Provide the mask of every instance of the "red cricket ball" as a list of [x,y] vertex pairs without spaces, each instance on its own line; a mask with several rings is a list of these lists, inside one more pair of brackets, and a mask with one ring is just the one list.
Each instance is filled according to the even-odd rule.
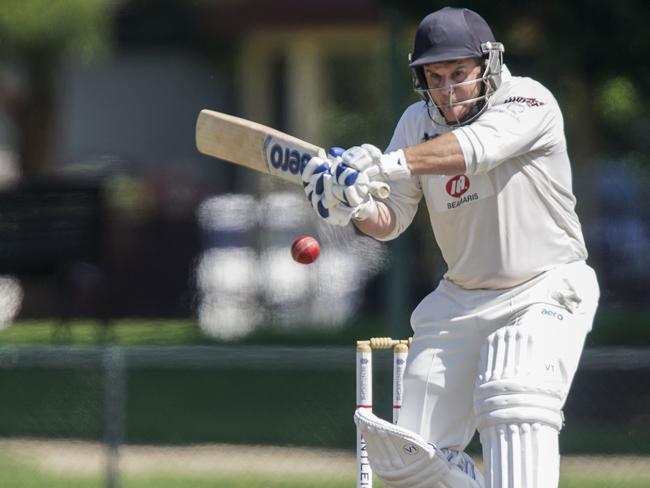
[[320,246],[317,240],[310,236],[299,236],[293,243],[291,247],[291,254],[293,259],[297,262],[303,264],[309,264],[315,261],[320,256]]

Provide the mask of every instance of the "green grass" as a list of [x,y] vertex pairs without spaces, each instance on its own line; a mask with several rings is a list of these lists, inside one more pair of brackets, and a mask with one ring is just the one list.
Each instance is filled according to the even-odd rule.
[[[346,488],[353,485],[354,479],[340,473],[333,473],[332,477],[324,476],[302,479],[298,476],[284,475],[270,476],[262,476],[252,473],[237,475],[204,474],[200,475],[182,474],[167,474],[142,473],[135,475],[124,475],[119,478],[121,488],[177,488],[181,487],[204,488]],[[70,475],[43,469],[38,467],[35,460],[20,462],[0,453],[0,470],[3,488],[104,488],[103,472],[96,475]],[[589,464],[585,464],[584,473],[573,470],[569,473],[563,473],[560,483],[560,488],[646,488],[650,480],[647,473],[642,474],[628,473],[623,479],[619,473],[593,475],[589,473]]]
[[57,345],[61,344],[82,346],[106,343],[124,346],[137,345],[172,345],[185,344],[190,345],[212,343],[210,339],[204,336],[195,322],[191,321],[165,321],[123,320],[111,325],[110,329],[105,329],[98,323],[91,321],[74,321],[64,327],[54,320],[40,320],[36,321],[18,321],[0,332],[0,345]]
[[158,477],[153,478],[135,477],[125,477],[122,484],[122,488],[178,488],[182,487],[203,488],[348,488],[354,485],[354,477],[347,480],[333,479],[335,480],[317,479],[304,480],[279,477],[273,480],[267,477],[249,476],[242,477],[228,476],[212,476]]
[[[275,480],[246,478],[242,479],[232,478],[211,479],[191,478],[180,478],[175,480],[169,479],[141,480],[133,479],[126,479],[122,488],[175,488],[187,486],[194,488],[250,488],[254,487],[265,488],[348,488],[354,485],[354,480],[346,481],[331,481],[323,480],[315,481]],[[578,477],[571,479],[562,478],[559,488],[648,488],[648,479],[629,480],[621,481],[615,477],[598,478],[588,477]],[[383,486],[380,482],[376,482],[374,486]]]
[[[205,336],[196,322],[189,320],[184,321],[150,320],[122,320],[106,328],[93,321],[74,321],[63,327],[55,320],[40,320],[36,321],[17,321],[9,327],[0,331],[0,345],[86,345],[109,344],[124,346],[149,345],[205,345],[226,343],[227,342]],[[303,329],[298,326],[293,330],[271,324],[262,325],[258,331],[245,338],[227,343],[252,344],[317,345],[352,345],[357,339],[375,336],[388,335],[379,320],[364,320],[357,322],[353,322],[333,331],[326,329],[318,330],[313,328]]]
[[[0,331],[0,344],[18,344],[49,345],[53,344],[88,345],[107,343],[118,345],[202,345],[223,343],[204,335],[194,320],[161,320],[127,319],[116,321],[107,332],[95,321],[74,320],[65,328],[59,326],[57,320],[21,320]],[[264,324],[253,334],[235,342],[245,344],[326,345],[348,345],[360,338],[387,335],[410,336],[409,324],[404,324],[400,333],[389,330],[383,318],[366,316],[350,322],[333,331],[325,327],[320,330],[312,326],[305,328],[298,326],[290,330],[277,324]],[[602,306],[597,313],[593,329],[586,342],[591,346],[622,345],[641,347],[650,345],[650,308],[637,308],[614,306]]]
[[650,481],[646,478],[636,479],[633,478],[622,480],[616,476],[597,477],[585,475],[584,476],[580,475],[573,478],[562,478],[559,487],[562,488],[647,488]]
[[[313,480],[305,481],[286,479],[269,480],[268,478],[258,478],[252,477],[238,478],[216,477],[210,478],[190,477],[182,478],[151,478],[147,479],[125,478],[122,488],[176,488],[188,486],[195,488],[251,488],[255,487],[262,488],[348,488],[354,486],[354,478],[347,481],[329,480]],[[597,478],[588,476],[577,476],[573,478],[562,477],[558,488],[647,488],[649,479],[645,478],[637,479],[630,479],[623,481],[614,476]],[[374,486],[383,487],[384,485],[377,481]]]
[[5,455],[0,455],[0,462],[1,484],[3,488],[104,488],[105,484],[103,480],[90,477],[71,477],[44,471],[39,469],[31,463],[23,461],[18,461]]

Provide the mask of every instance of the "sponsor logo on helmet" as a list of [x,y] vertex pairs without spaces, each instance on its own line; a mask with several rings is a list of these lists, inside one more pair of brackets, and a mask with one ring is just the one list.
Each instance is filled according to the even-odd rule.
[[546,102],[541,101],[534,97],[511,96],[504,100],[504,104],[510,103],[514,103],[525,104],[530,107],[537,107],[542,106],[546,104]]

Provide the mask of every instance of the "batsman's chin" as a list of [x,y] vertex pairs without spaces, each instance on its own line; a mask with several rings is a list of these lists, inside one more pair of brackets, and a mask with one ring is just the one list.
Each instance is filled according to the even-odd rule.
[[456,124],[464,118],[468,113],[471,107],[467,105],[456,105],[454,106],[445,106],[441,107],[441,112],[447,123],[452,124]]

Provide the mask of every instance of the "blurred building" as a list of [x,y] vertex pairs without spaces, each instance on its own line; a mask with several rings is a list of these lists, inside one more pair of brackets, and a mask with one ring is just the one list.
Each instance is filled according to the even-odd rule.
[[[381,88],[389,42],[386,12],[380,4],[371,0],[333,1],[285,1],[272,4],[257,0],[198,2],[171,1],[155,3],[133,0],[112,3],[113,39],[111,52],[89,63],[70,58],[61,64],[56,75],[55,152],[48,174],[72,191],[79,186],[95,185],[101,193],[101,243],[93,260],[81,255],[62,264],[55,273],[45,267],[21,278],[25,289],[21,317],[96,315],[119,317],[178,317],[205,316],[210,308],[228,309],[212,298],[198,307],[202,295],[196,280],[195,264],[206,255],[200,241],[204,232],[196,218],[198,207],[222,195],[240,191],[253,196],[258,206],[274,205],[274,192],[286,192],[286,185],[198,154],[193,143],[196,114],[205,107],[246,117],[278,128],[323,145],[346,145],[356,139],[384,141],[388,128],[377,134],[376,128],[385,122],[379,117],[355,118],[352,114],[374,110],[374,115],[386,110]],[[291,281],[274,253],[285,254],[274,240],[287,224],[265,219],[266,228],[257,227],[256,267]],[[85,282],[75,270],[93,265],[102,291],[89,302]],[[277,279],[275,290],[257,291],[270,311],[278,302],[287,303]],[[0,146],[11,151],[12,132],[8,120],[0,119]],[[246,278],[246,266],[227,272],[238,260],[229,254],[221,271]],[[313,223],[306,219],[293,223],[289,233],[305,233]],[[58,295],[63,282],[65,293],[74,295],[64,312]],[[224,261],[215,250],[208,260],[213,268]],[[357,76],[370,69],[370,80]]]

